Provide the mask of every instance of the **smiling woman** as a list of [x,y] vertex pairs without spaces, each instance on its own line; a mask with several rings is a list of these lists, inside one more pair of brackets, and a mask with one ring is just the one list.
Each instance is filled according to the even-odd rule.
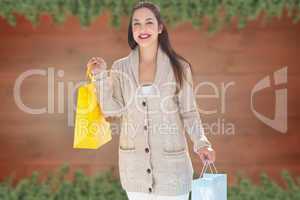
[[[215,160],[215,153],[210,143],[204,134],[193,90],[192,70],[188,61],[176,53],[171,45],[166,27],[161,17],[159,7],[149,2],[139,2],[133,8],[128,28],[128,44],[132,50],[129,55],[114,62],[109,77],[106,72],[106,64],[102,58],[94,59],[95,65],[93,70],[96,74],[97,90],[100,105],[105,116],[122,116],[123,127],[120,134],[119,151],[119,171],[122,188],[126,191],[130,200],[139,199],[155,199],[187,200],[191,189],[193,174],[193,168],[185,136],[186,129],[194,144],[194,151],[202,160],[207,159],[212,162]],[[132,84],[124,81],[124,77],[132,78]],[[132,94],[136,100],[132,102]],[[142,91],[141,95],[135,91]]]

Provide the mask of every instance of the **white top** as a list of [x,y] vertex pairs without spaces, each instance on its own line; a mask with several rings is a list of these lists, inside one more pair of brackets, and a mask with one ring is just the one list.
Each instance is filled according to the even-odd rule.
[[144,84],[143,86],[142,84],[141,90],[141,94],[145,96],[147,95],[154,94],[154,89],[153,84]]

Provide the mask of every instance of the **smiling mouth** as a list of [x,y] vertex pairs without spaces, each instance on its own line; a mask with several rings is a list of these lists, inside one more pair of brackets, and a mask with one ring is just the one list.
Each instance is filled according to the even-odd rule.
[[150,37],[152,35],[148,34],[140,34],[138,37],[141,39],[146,39]]

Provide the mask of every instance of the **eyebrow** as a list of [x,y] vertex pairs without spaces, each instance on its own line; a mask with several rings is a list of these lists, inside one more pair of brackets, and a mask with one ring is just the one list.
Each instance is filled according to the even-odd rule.
[[[146,21],[153,20],[153,18],[151,17],[147,18],[146,17]],[[133,21],[140,21],[138,19],[134,18]]]

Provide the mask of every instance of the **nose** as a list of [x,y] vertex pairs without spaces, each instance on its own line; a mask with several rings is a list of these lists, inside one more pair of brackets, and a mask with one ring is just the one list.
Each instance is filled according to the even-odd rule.
[[143,33],[144,32],[146,28],[144,24],[142,24],[141,27],[140,31]]
[[147,25],[148,24],[145,23],[141,24],[141,25],[140,29],[141,27],[140,31],[143,33],[147,31]]

